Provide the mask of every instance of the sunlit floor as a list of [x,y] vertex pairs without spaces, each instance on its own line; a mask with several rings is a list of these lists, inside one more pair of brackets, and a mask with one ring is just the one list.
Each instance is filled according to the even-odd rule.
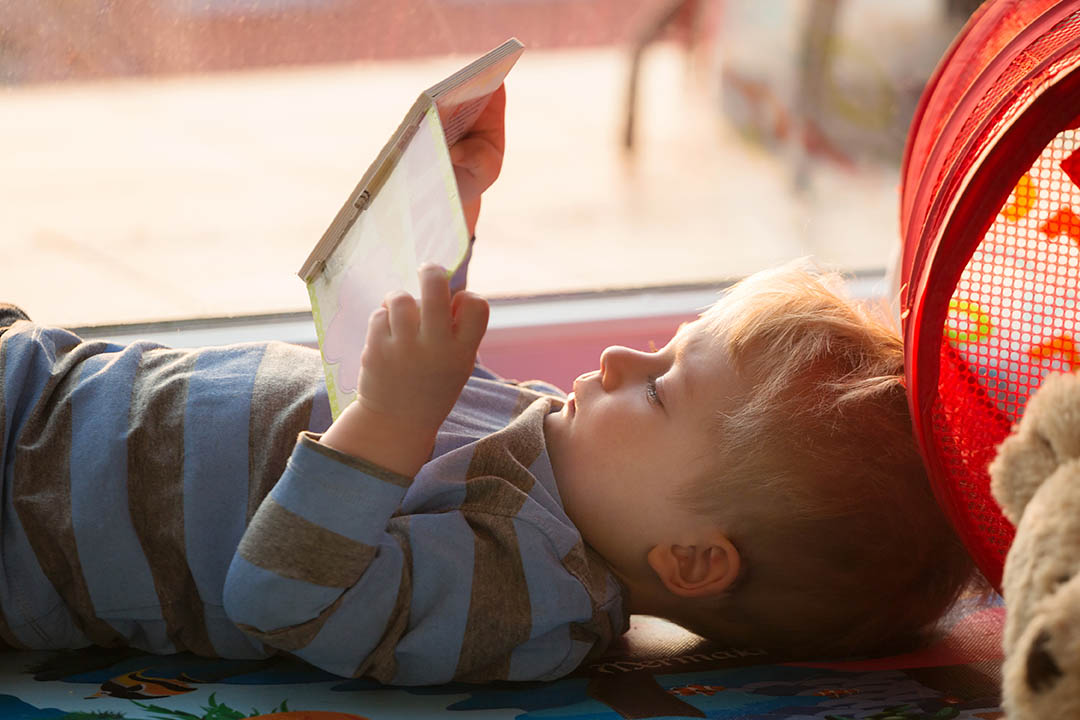
[[[20,303],[38,320],[73,325],[305,309],[307,294],[294,273],[418,93],[462,65],[468,57],[433,60],[344,65],[209,76],[12,88],[0,92],[0,254],[4,268],[0,299]],[[715,89],[716,73],[693,72],[678,46],[650,49],[643,69],[637,152],[628,158],[620,148],[628,58],[623,50],[527,51],[508,78],[507,153],[502,176],[485,197],[471,277],[472,288],[493,296],[723,280],[807,253],[852,269],[880,268],[888,262],[896,240],[896,168],[871,169],[855,174],[819,165],[808,192],[794,196],[792,171],[783,157],[746,142],[724,123]]]

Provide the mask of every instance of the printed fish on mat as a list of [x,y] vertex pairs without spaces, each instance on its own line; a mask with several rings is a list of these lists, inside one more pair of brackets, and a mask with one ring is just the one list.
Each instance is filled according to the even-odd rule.
[[99,691],[86,698],[111,697],[129,699],[152,699],[177,695],[193,691],[195,689],[183,682],[173,679],[154,677],[145,674],[146,668],[114,677],[101,684]]

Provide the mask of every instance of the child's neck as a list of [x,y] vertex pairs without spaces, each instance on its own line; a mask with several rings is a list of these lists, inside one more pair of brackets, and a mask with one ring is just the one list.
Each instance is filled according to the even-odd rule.
[[653,574],[651,578],[637,579],[623,576],[616,572],[617,576],[627,590],[627,606],[626,611],[630,614],[641,614],[669,618],[675,615],[685,601],[672,594]]

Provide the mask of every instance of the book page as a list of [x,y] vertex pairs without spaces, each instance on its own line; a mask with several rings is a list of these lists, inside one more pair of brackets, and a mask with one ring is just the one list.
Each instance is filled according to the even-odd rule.
[[497,89],[521,54],[520,49],[487,67],[458,85],[438,94],[435,99],[445,134],[447,146],[452,146],[466,133],[486,106],[492,93]]
[[403,289],[418,297],[417,267],[426,262],[439,263],[452,273],[464,259],[469,239],[442,125],[435,106],[428,108],[392,173],[349,230],[319,272],[307,283],[323,360],[332,412],[335,418],[355,397],[368,319],[388,292]]

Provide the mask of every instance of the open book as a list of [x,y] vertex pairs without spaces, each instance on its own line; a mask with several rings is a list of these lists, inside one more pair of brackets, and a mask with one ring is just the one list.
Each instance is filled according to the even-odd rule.
[[298,273],[307,285],[324,365],[331,408],[334,418],[355,398],[368,318],[387,292],[401,289],[419,295],[417,269],[424,262],[435,262],[453,272],[465,258],[469,237],[448,149],[467,133],[522,52],[523,44],[512,38],[422,93],[349,197]]

